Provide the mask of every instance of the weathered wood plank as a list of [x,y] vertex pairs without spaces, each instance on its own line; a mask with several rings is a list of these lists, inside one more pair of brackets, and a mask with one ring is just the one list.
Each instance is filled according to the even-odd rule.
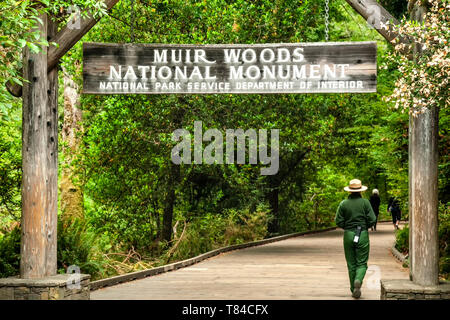
[[[58,86],[58,68],[54,68],[47,73],[48,83],[48,87],[47,92],[48,96],[46,129],[46,144],[47,150],[45,151],[47,162],[47,177],[46,186],[47,198],[46,209],[47,237],[46,275],[55,275],[57,272],[57,242],[58,198]],[[53,37],[57,31],[57,23],[48,18],[48,38]]]
[[188,93],[199,94],[232,93],[315,93],[350,92],[355,93],[376,92],[377,65],[376,60],[377,51],[375,42],[345,42],[341,43],[303,43],[236,45],[180,45],[84,43],[83,52],[83,93],[96,94],[151,94]]

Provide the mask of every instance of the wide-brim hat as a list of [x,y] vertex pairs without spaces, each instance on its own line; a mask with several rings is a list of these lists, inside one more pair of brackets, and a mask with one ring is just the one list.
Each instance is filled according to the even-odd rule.
[[354,179],[350,181],[349,186],[344,187],[344,190],[348,192],[359,192],[366,191],[367,189],[367,187],[362,185],[361,181],[357,179]]

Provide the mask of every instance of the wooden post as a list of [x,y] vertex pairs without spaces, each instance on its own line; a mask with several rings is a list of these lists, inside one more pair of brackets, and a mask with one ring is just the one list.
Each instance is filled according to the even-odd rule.
[[[410,190],[409,194],[410,222],[410,278],[414,283],[425,286],[439,285],[439,255],[438,232],[438,161],[439,157],[438,148],[438,135],[439,111],[438,107],[432,107],[415,116],[410,115],[409,138],[409,169],[410,179],[409,184]],[[422,23],[427,11],[426,6],[417,1],[410,1],[409,7],[411,18]],[[415,53],[420,54],[421,48],[415,48]]]
[[[24,78],[29,81],[24,83],[23,102],[22,157],[23,176],[22,185],[22,233],[20,274],[21,278],[40,278],[56,274],[57,262],[56,242],[57,238],[57,154],[57,108],[58,86],[57,70],[52,70],[48,76],[47,61],[47,47],[43,47],[42,53],[34,54],[26,46],[23,52],[23,64]],[[40,17],[43,23],[37,26],[42,37],[46,38],[56,31],[56,27],[48,18],[47,14],[41,14]]]
[[[439,110],[436,106],[426,110],[416,117],[410,116],[409,135],[409,207],[410,229],[409,250],[410,254],[410,279],[415,283],[421,285],[437,285],[439,281],[438,214],[438,181],[437,177],[438,169],[438,122]],[[369,7],[376,5],[380,8],[382,22],[392,20],[396,25],[397,21],[391,19],[391,15],[373,0],[346,0],[360,15],[367,19],[372,11],[369,11]],[[420,22],[424,20],[428,5],[423,1],[409,0],[408,9],[412,19]],[[394,33],[387,33],[382,29],[376,29],[389,42],[399,36]],[[407,39],[399,39],[406,44],[411,42]],[[420,48],[415,47],[415,54],[420,53]]]
[[[48,176],[47,219],[49,222],[49,229],[54,236],[52,240],[48,242],[48,252],[51,253],[47,262],[47,267],[48,273],[53,275],[57,273],[57,230],[58,208],[58,95],[58,64],[51,69],[47,69],[48,85],[48,91],[47,122],[46,126],[47,132],[47,147],[46,154],[48,169]],[[48,40],[54,37],[58,29],[58,24],[50,19],[48,21]],[[50,51],[53,46],[50,46],[49,49]]]
[[410,174],[410,254],[410,277],[413,282],[420,285],[429,286],[438,284],[439,266],[438,223],[438,117],[439,112],[437,107],[427,110],[416,117],[410,116]]
[[[22,229],[20,274],[21,278],[40,278],[55,275],[57,270],[57,251],[58,165],[58,71],[56,67],[59,60],[98,20],[92,18],[82,19],[80,30],[72,32],[67,26],[57,33],[57,25],[47,17],[47,13],[40,16],[43,23],[37,26],[42,37],[63,44],[56,48],[43,48],[42,52],[34,54],[26,46],[23,51],[23,76],[28,82],[24,82],[23,91],[22,156],[22,210],[21,225]],[[111,8],[119,0],[106,0],[107,9]],[[10,90],[16,96],[22,95],[22,87]]]

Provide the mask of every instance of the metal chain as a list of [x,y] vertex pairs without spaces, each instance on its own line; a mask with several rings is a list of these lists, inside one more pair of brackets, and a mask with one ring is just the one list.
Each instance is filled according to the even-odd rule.
[[325,0],[325,40],[328,41],[329,39],[329,0]]

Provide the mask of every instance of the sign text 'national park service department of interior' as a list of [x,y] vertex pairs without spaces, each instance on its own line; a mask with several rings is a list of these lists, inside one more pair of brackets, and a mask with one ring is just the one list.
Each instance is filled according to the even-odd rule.
[[235,45],[180,45],[84,43],[83,52],[83,93],[92,94],[173,94],[262,93],[355,93],[376,92],[377,76],[377,50],[375,42],[344,42],[342,43],[315,43]]

